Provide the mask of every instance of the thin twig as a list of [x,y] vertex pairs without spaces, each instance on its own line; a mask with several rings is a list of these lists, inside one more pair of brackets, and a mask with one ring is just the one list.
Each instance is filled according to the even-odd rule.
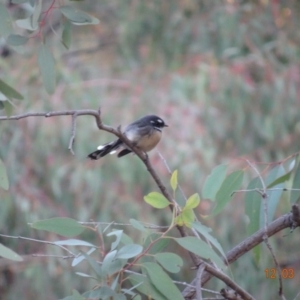
[[[97,222],[93,221],[89,222],[82,222],[78,221],[79,224],[84,225],[97,225],[104,226],[109,225],[124,226],[128,226],[132,227],[133,225],[129,223],[120,223],[112,222],[114,223],[108,222]],[[144,225],[145,228],[150,229],[165,229],[170,227],[168,226],[160,226],[144,222],[139,222]]]
[[75,140],[76,132],[76,121],[77,113],[76,113],[72,115],[71,135],[69,143],[69,147],[68,148],[71,152],[74,156],[75,154],[73,150],[73,145]]
[[203,300],[202,296],[201,279],[203,273],[205,269],[205,265],[203,264],[202,264],[198,267],[196,279],[197,280],[196,291],[196,299],[199,300]]
[[76,254],[75,254],[67,248],[63,246],[52,242],[41,240],[34,239],[20,236],[14,236],[2,234],[0,234],[0,236],[8,238],[16,239],[25,240],[33,242],[43,243],[44,244],[53,245],[58,247],[66,251],[74,257],[76,257]]

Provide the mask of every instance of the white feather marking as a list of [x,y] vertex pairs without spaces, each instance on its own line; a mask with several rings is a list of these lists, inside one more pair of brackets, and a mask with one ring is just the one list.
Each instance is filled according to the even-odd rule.
[[97,150],[102,150],[105,146],[106,145],[101,145],[97,147]]
[[117,152],[118,151],[114,150],[109,153],[111,155]]

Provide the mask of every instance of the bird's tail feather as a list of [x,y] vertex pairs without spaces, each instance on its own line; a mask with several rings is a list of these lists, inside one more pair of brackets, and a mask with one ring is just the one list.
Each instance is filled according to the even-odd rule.
[[120,146],[123,143],[119,140],[112,142],[98,147],[98,150],[95,151],[89,154],[87,157],[93,160],[97,160],[106,155],[117,150]]

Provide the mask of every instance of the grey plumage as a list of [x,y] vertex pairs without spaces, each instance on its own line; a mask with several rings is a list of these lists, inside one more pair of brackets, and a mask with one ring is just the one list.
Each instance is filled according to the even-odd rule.
[[[153,149],[157,145],[161,138],[162,128],[167,126],[162,119],[154,115],[148,115],[141,118],[130,124],[124,129],[123,134],[137,147],[143,151],[147,152]],[[87,157],[93,160],[96,160],[110,153],[111,154],[118,150],[121,146],[124,149],[118,153],[118,158],[133,152],[125,146],[119,138],[118,140],[99,146],[97,150],[89,154]]]

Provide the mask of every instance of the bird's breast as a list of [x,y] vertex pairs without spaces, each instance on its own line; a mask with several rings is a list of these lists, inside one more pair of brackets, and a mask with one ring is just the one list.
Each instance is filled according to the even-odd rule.
[[139,139],[139,140],[136,145],[139,148],[143,151],[146,152],[151,151],[159,142],[161,138],[162,134],[160,131],[156,130],[152,130],[151,133],[146,135]]

